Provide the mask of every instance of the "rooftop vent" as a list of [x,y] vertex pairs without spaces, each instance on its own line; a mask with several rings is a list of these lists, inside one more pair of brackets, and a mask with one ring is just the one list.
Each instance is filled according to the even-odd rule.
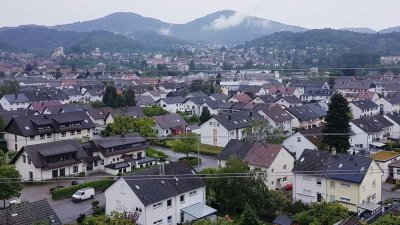
[[135,185],[135,188],[138,190],[140,190],[140,187],[137,185]]

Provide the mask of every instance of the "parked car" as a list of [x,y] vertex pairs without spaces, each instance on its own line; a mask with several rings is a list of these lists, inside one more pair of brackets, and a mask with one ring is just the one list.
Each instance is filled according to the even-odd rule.
[[50,193],[51,193],[55,190],[59,189],[64,188],[64,186],[58,185],[57,186],[50,188]]
[[85,183],[85,181],[79,180],[73,180],[71,183],[71,185],[77,185]]
[[88,187],[89,188],[84,188],[79,190],[72,195],[72,200],[75,201],[81,201],[94,198],[95,192],[94,188]]

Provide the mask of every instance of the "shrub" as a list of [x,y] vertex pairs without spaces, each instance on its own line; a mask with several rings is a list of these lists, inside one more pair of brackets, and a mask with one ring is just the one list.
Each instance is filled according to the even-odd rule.
[[81,172],[76,175],[78,177],[85,177],[85,172]]
[[91,187],[95,189],[95,191],[103,191],[109,187],[114,181],[115,180],[109,179],[103,179],[101,180],[93,181],[89,181],[81,184],[67,187],[54,190],[51,194],[52,194],[52,199],[57,200],[70,197],[78,190],[84,188]]
[[189,165],[193,166],[197,166],[198,164],[198,159],[200,164],[201,164],[201,158],[194,157],[190,156],[189,158],[184,157],[179,159],[179,161],[186,163]]
[[86,218],[86,214],[82,213],[84,214],[80,214],[78,218],[76,220],[78,224],[82,223],[85,219]]
[[157,149],[150,148],[146,150],[146,154],[147,156],[152,158],[159,159],[161,161],[166,161],[168,157],[164,152],[156,150]]

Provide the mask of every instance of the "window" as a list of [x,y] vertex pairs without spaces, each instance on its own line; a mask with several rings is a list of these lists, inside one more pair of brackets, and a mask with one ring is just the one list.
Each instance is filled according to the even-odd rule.
[[142,211],[142,209],[137,207],[136,208],[136,212],[137,212],[141,213]]
[[78,171],[78,167],[79,166],[75,165],[73,167],[73,173],[77,173]]
[[371,200],[374,201],[375,201],[376,197],[376,196],[375,192],[371,197]]
[[303,193],[306,194],[310,195],[311,194],[311,190],[303,189]]
[[52,136],[52,134],[47,134],[47,138],[51,138]]
[[181,195],[180,198],[180,202],[183,203],[185,202],[185,195]]
[[121,210],[122,209],[121,205],[121,201],[117,200],[116,201],[116,209]]
[[283,170],[286,170],[287,169],[287,165],[285,165],[287,164],[283,165]]
[[341,183],[341,187],[345,188],[349,188],[352,186],[349,184],[345,183]]
[[335,189],[335,181],[330,181],[330,188]]
[[191,191],[193,192],[189,192],[189,196],[193,196],[197,194],[197,191]]
[[297,142],[301,142],[301,137],[297,137]]
[[153,206],[153,210],[154,209],[161,207],[162,207],[162,203],[157,203],[159,204],[154,204]]
[[340,197],[340,200],[344,202],[349,202],[352,200],[350,198],[344,197]]
[[71,131],[70,134],[71,136],[75,135],[75,131]]
[[322,180],[319,178],[316,179],[316,184],[319,186],[323,185],[322,184]]
[[400,169],[397,169],[397,175],[400,175]]
[[81,134],[81,130],[78,130],[77,133],[79,136]]
[[22,159],[23,163],[26,163],[26,156],[24,155],[22,155]]
[[43,134],[41,134],[40,137],[40,139],[45,139],[45,135]]
[[172,216],[168,216],[167,218],[167,222],[170,223],[172,223]]
[[213,127],[216,127],[216,122],[213,122]]
[[126,193],[126,186],[122,184],[121,185],[121,194],[125,195]]
[[31,140],[35,140],[35,136],[30,136],[30,140],[33,141]]
[[285,182],[287,181],[287,177],[283,177],[282,181]]
[[66,133],[64,131],[62,134],[61,132],[61,137],[65,137],[66,135]]
[[90,133],[92,131],[89,129],[87,129],[87,133]]
[[168,199],[170,200],[167,200],[167,208],[173,207],[172,206],[172,199]]
[[334,195],[330,195],[330,202],[334,202],[335,200],[335,196]]
[[209,122],[209,125],[212,126],[212,122]]
[[29,156],[27,157],[28,159],[28,164],[31,164],[32,162]]
[[372,186],[375,187],[376,185],[376,180],[374,179],[372,183]]
[[163,220],[162,219],[154,222],[152,223],[155,225],[157,225],[162,224]]

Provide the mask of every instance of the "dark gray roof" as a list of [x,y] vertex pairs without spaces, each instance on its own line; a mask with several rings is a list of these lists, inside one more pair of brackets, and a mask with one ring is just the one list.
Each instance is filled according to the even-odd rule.
[[321,117],[325,117],[327,116],[327,112],[317,103],[309,103],[311,104],[306,104],[306,106]]
[[322,88],[326,81],[327,80],[321,79],[292,79],[288,85],[288,86],[292,87],[296,87],[313,88]]
[[7,125],[12,119],[12,118],[24,116],[31,116],[35,114],[36,112],[35,110],[27,109],[17,109],[19,110],[9,111],[4,111],[0,112],[0,116],[3,120],[5,125]]
[[98,108],[88,109],[87,112],[91,118],[95,119],[93,120],[98,120],[102,119],[105,120],[110,112],[112,112],[112,111],[111,107],[100,107],[102,108]]
[[[205,186],[204,180],[199,178],[195,175],[196,171],[189,166],[180,162],[173,162],[168,164],[164,164],[164,174],[167,176],[165,180],[159,179],[129,179],[130,178],[135,178],[135,176],[140,176],[141,178],[145,178],[146,176],[150,176],[154,178],[154,175],[159,175],[159,167],[152,167],[123,177],[129,186],[145,206],[173,197],[192,190],[200,188]],[[177,179],[170,179],[175,175]],[[184,178],[180,179],[181,176],[184,176]]]
[[397,124],[400,125],[400,113],[396,112],[393,112],[395,113],[387,114],[385,115],[390,118],[392,120]]
[[[229,114],[225,114],[215,115],[211,118],[214,118],[223,126],[227,129],[230,130],[236,129],[245,128],[252,125],[255,121],[265,120],[265,118],[261,116],[258,112],[248,111],[242,111],[240,112],[234,112]],[[207,120],[205,123],[208,122]]]
[[[40,144],[25,146],[19,151],[16,157],[10,162],[14,164],[19,157],[24,151],[27,153],[33,164],[37,168],[44,168],[48,167],[52,163],[47,163],[45,157],[63,154],[76,152],[76,156],[75,163],[88,157],[86,153],[81,146],[78,141],[74,140],[61,140],[63,141],[58,141]],[[56,163],[58,162],[53,162]]]
[[106,165],[105,167],[108,168],[115,170],[118,170],[124,168],[130,167],[130,164],[127,162],[116,162],[118,163],[114,163]]
[[26,103],[30,102],[28,98],[27,98],[25,94],[8,94],[3,96],[8,102],[13,103]]
[[86,105],[72,104],[67,104],[63,106],[61,110],[65,113],[70,112],[76,112],[87,111],[85,110],[89,109]]
[[145,116],[143,110],[138,106],[131,106],[129,107],[124,107],[118,108],[113,111],[113,115],[123,115],[133,117],[143,117]]
[[341,79],[336,79],[336,81],[334,87],[335,91],[337,89],[346,89],[363,90],[367,90],[372,87],[373,84],[372,81],[364,80],[354,80],[350,78],[339,78]]
[[[84,112],[72,112],[68,113],[64,113],[41,115],[26,116],[13,118],[4,130],[8,133],[20,135],[25,137],[33,135],[57,133],[87,129],[96,127],[95,125],[88,115]],[[67,127],[62,127],[59,123],[80,123],[73,126]],[[39,129],[39,126],[48,126],[48,129]]]
[[304,92],[303,96],[332,96],[334,94],[334,90],[332,89],[313,88],[307,88]]
[[156,122],[160,127],[164,129],[168,129],[177,127],[188,126],[188,123],[178,114],[169,114],[165,115],[156,116],[152,117],[154,118]]
[[244,142],[241,140],[231,139],[220,153],[218,158],[222,160],[227,160],[232,156],[234,155],[243,160],[252,147],[253,146],[253,142]]
[[276,122],[281,122],[291,120],[294,118],[286,111],[280,106],[275,106],[267,107],[269,106],[265,106],[260,108],[260,110],[266,114],[270,119]]
[[363,100],[355,101],[351,102],[351,104],[353,104],[362,110],[377,108],[378,106],[377,104],[372,101],[368,99]]
[[0,223],[3,225],[31,225],[38,221],[38,223],[45,222],[49,225],[62,225],[61,221],[50,205],[45,198],[39,201],[27,203],[19,204],[16,205],[16,216],[11,216],[9,209],[0,210]]
[[137,97],[137,105],[147,105],[154,104],[155,102],[155,100],[150,96],[141,96]]
[[268,95],[264,95],[258,96],[264,103],[274,103],[277,99],[273,96],[269,94]]
[[105,149],[108,148],[120,146],[124,145],[128,145],[146,142],[146,139],[142,137],[137,133],[134,133],[134,134],[123,136],[125,137],[117,136],[103,137],[100,139],[94,139],[92,142],[101,147]]
[[393,105],[400,104],[400,98],[398,97],[394,97],[396,98],[387,99],[387,101]]
[[274,102],[279,103],[280,100],[283,99],[287,102],[289,103],[296,104],[300,104],[303,102],[300,99],[293,95],[288,95],[290,96],[284,96],[280,98],[279,98]]
[[379,132],[383,130],[383,128],[389,127],[394,125],[391,122],[386,119],[385,119],[383,115],[377,115],[373,116],[365,117],[353,120],[351,122],[365,132]]
[[222,93],[214,93],[210,95],[210,97],[216,100],[226,101],[226,100],[230,98],[231,97]]
[[185,98],[180,96],[175,96],[177,97],[172,97],[162,98],[157,101],[157,102],[162,101],[166,103],[167,104],[175,104],[182,103],[186,100]]
[[46,92],[39,91],[35,91],[33,92],[26,92],[24,93],[29,100],[31,102],[35,102],[48,101],[49,99],[45,93]]
[[196,92],[189,92],[185,97],[187,98],[194,97],[207,96],[204,92],[200,91]]
[[185,102],[190,101],[191,101],[195,104],[200,105],[204,103],[214,101],[208,96],[198,96],[196,97],[192,97],[185,100]]
[[291,114],[301,121],[308,121],[312,119],[315,119],[320,117],[320,115],[315,112],[306,105],[302,105],[302,106],[291,107],[287,109]]
[[237,91],[240,92],[246,92],[253,93],[253,94],[257,93],[261,90],[262,86],[250,85],[240,85]]
[[313,175],[331,178],[340,180],[353,182],[358,183],[362,182],[373,159],[366,157],[360,156],[356,156],[345,154],[338,154],[334,156],[329,151],[325,151],[313,150],[306,149],[295,164],[293,171],[295,173]]
[[63,90],[65,94],[66,94],[70,97],[75,96],[81,96],[81,93],[79,89],[73,88],[67,88],[69,89],[65,89]]

